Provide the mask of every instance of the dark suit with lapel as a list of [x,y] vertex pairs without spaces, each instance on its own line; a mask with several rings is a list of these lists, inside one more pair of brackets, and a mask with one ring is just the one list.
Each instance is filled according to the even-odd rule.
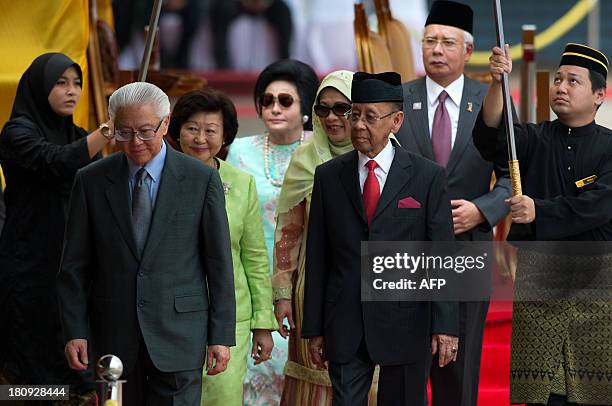
[[222,186],[217,171],[168,147],[147,241],[141,257],[137,249],[132,228],[127,158],[121,153],[116,153],[77,172],[72,194],[62,261],[58,278],[58,287],[65,339],[88,338],[96,361],[100,355],[111,353],[120,357],[127,375],[134,368],[139,352],[139,347],[144,343],[153,364],[158,370],[169,373],[190,370],[202,370],[207,344],[235,345],[235,299],[229,234]]
[[[508,206],[503,201],[510,196],[511,190],[507,169],[496,167],[482,158],[472,142],[472,131],[488,87],[477,81],[465,77],[462,98],[460,106],[456,137],[446,169],[450,199],[464,199],[472,202],[478,207],[486,221],[465,233],[458,235],[456,239],[476,241],[491,240],[493,227],[508,214]],[[482,342],[488,302],[461,303],[461,332],[457,362],[440,369],[434,364],[432,371],[432,385],[434,406],[472,405],[476,406]],[[428,100],[425,77],[403,84],[405,117],[402,127],[396,136],[403,147],[430,160],[434,160],[428,120]],[[490,190],[491,174],[495,171],[497,178],[494,188]]]
[[[364,212],[358,174],[358,153],[354,151],[331,160],[319,166],[315,173],[308,232],[304,310],[302,337],[324,336],[326,357],[332,362],[343,364],[352,360],[364,344],[372,362],[387,367],[416,363],[423,365],[430,348],[431,333],[458,334],[458,306],[453,303],[391,302],[361,302],[360,277],[361,241],[400,241],[453,240],[452,222],[444,169],[427,160],[397,147],[372,223],[369,227]],[[398,209],[398,201],[410,196],[421,203],[420,209]],[[418,376],[411,377],[419,392],[427,378],[423,370]]]

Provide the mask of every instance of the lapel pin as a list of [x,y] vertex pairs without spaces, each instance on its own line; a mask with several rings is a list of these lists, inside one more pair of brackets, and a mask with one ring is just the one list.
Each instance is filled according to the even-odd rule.
[[229,194],[231,188],[231,184],[224,182],[222,184],[223,186],[224,194],[227,195]]
[[472,112],[473,110],[473,106],[472,102],[467,102],[467,110],[468,112]]
[[422,106],[421,102],[417,102],[413,103],[413,107],[412,105],[413,110],[421,110]]

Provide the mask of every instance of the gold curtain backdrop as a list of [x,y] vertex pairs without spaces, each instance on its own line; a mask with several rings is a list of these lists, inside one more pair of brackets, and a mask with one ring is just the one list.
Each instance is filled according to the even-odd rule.
[[89,33],[89,0],[38,0],[28,1],[0,0],[0,53],[2,60],[0,64],[0,128],[7,121],[10,115],[18,82],[22,74],[36,56],[49,52],[61,52],[67,55],[81,66],[83,73],[83,92],[74,115],[75,124],[90,130],[89,115],[89,81],[87,59],[87,49]]

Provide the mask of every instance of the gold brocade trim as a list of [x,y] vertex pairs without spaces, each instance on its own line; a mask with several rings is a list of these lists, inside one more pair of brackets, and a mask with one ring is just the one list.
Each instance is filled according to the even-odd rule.
[[[331,387],[331,383],[328,372],[327,370],[318,370],[312,369],[292,361],[288,360],[285,366],[284,372],[287,376],[313,384],[323,386]],[[377,365],[375,368],[372,385],[377,386],[379,378],[379,366]]]
[[273,300],[276,301],[282,299],[284,299],[291,300],[292,296],[292,287],[279,287],[273,289]]
[[286,375],[296,379],[302,380],[312,384],[323,386],[331,387],[331,382],[327,370],[318,370],[312,369],[292,361],[288,360],[285,366],[285,370],[284,371]]

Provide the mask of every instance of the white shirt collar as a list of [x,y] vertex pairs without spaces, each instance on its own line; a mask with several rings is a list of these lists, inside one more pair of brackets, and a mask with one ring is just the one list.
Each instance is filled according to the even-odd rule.
[[386,174],[388,174],[391,165],[394,157],[394,147],[392,144],[391,140],[388,140],[387,145],[374,158],[370,158],[366,155],[358,151],[358,168],[361,169],[372,159],[375,160],[379,168]]
[[426,76],[426,84],[428,101],[430,106],[433,107],[437,102],[438,97],[443,90],[447,92],[450,98],[456,106],[460,106],[461,100],[464,84],[464,75],[462,74],[459,78],[454,81],[445,88],[441,86],[430,78],[431,77]]

